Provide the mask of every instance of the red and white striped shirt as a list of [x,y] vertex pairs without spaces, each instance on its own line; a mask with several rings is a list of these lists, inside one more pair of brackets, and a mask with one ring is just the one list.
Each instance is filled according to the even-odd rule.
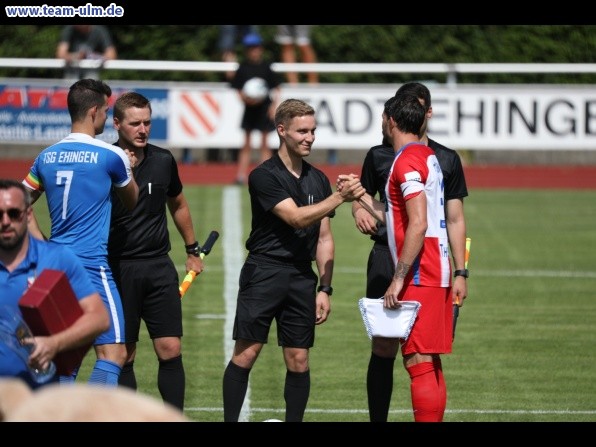
[[386,186],[387,207],[386,212],[389,248],[395,265],[397,265],[402,248],[408,223],[408,218],[406,210],[406,201],[422,193],[426,194],[427,210],[427,228],[423,246],[411,268],[411,280],[409,284],[424,286],[441,287],[449,287],[451,283],[451,270],[444,204],[444,186],[442,172],[437,158],[433,150],[421,143],[410,143],[401,148],[398,152],[393,163]]

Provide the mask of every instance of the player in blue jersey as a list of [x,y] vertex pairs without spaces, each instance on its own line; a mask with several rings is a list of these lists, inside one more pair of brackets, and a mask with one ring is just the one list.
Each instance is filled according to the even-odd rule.
[[[70,88],[67,99],[69,113],[72,121],[71,132],[66,138],[42,151],[35,160],[31,169],[23,183],[30,188],[33,204],[45,191],[51,220],[51,235],[50,240],[68,246],[79,256],[103,299],[111,319],[110,328],[96,339],[94,343],[97,359],[89,379],[90,383],[116,386],[126,357],[123,310],[120,296],[107,261],[107,245],[112,204],[111,197],[112,188],[127,209],[133,210],[138,198],[138,187],[133,177],[128,156],[122,149],[94,138],[103,131],[108,114],[108,100],[111,95],[111,88],[100,80],[84,79],[73,84]],[[43,236],[34,217],[29,226],[34,236]],[[74,380],[76,374],[69,380]]]
[[[12,315],[21,315],[18,305],[19,300],[38,275],[45,269],[64,271],[84,313],[71,327],[50,336],[35,337],[35,347],[29,357],[30,366],[45,370],[57,353],[88,344],[109,327],[109,317],[100,297],[92,283],[79,258],[73,254],[71,250],[59,244],[38,240],[28,234],[27,225],[32,216],[31,200],[28,191],[22,183],[12,180],[0,180],[0,291],[1,318],[6,318]],[[0,377],[20,377],[33,388],[40,386],[30,377],[28,367],[8,345],[0,341]]]

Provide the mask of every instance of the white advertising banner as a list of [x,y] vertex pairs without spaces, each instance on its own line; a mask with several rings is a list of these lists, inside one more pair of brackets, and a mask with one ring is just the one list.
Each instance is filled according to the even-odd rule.
[[[431,85],[433,116],[429,124],[429,134],[446,146],[458,149],[481,150],[515,149],[524,150],[596,150],[596,86],[514,85],[459,85],[455,86]],[[293,97],[305,100],[315,108],[317,115],[316,146],[320,148],[351,149],[365,149],[381,141],[381,115],[385,100],[395,93],[395,86],[379,85],[333,85],[286,87],[282,90],[282,99]],[[243,108],[236,92],[225,87],[211,90],[193,90],[173,88],[170,92],[170,115],[167,138],[173,146],[198,147],[238,147],[242,145],[243,135],[240,126]],[[275,148],[278,142],[276,134],[272,132],[269,143]]]
[[[596,150],[596,85],[471,85],[463,84],[451,85],[428,83],[432,96],[433,116],[429,124],[429,135],[450,148],[467,150]],[[109,106],[124,91],[135,90],[149,97],[153,106],[152,141],[170,148],[239,148],[243,143],[243,134],[240,128],[243,106],[236,91],[224,83],[162,83],[109,81],[113,93]],[[381,115],[384,103],[400,85],[376,84],[329,84],[288,86],[283,84],[281,100],[292,97],[305,100],[315,108],[317,114],[316,147],[320,149],[365,150],[381,141]],[[66,102],[68,87],[56,80],[20,80],[2,79],[0,83],[0,144],[53,144],[69,132],[70,122]],[[102,139],[113,143],[115,137],[110,114]],[[271,148],[278,145],[277,134],[273,131],[269,136]],[[260,135],[256,134],[252,136],[256,147]]]

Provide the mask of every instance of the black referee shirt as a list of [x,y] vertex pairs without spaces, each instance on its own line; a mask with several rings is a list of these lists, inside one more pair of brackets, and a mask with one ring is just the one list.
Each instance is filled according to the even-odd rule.
[[[250,173],[248,185],[251,200],[252,218],[252,227],[251,232],[246,242],[246,248],[250,253],[267,255],[278,259],[296,263],[314,261],[316,256],[316,248],[319,236],[320,221],[304,229],[295,229],[279,218],[272,212],[272,208],[280,202],[288,198],[292,198],[298,206],[304,206],[322,201],[332,194],[330,182],[324,173],[302,159],[302,175],[297,179],[285,166],[276,152],[271,158],[258,166]],[[335,214],[335,210],[328,215],[332,218]]]
[[134,176],[139,188],[139,196],[137,204],[132,211],[127,211],[112,188],[112,209],[110,229],[108,244],[108,257],[124,259],[144,259],[167,255],[171,248],[167,222],[166,202],[168,197],[175,197],[182,192],[182,186],[175,158],[169,150],[148,143],[144,150],[144,158],[140,164],[133,169]]

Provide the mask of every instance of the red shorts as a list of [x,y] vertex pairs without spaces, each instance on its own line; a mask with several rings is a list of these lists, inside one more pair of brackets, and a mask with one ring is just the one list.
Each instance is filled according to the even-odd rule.
[[427,354],[442,354],[451,353],[453,337],[453,302],[451,294],[451,287],[426,287],[409,285],[400,299],[418,301],[422,304],[408,339],[401,344],[402,356],[414,353]]

